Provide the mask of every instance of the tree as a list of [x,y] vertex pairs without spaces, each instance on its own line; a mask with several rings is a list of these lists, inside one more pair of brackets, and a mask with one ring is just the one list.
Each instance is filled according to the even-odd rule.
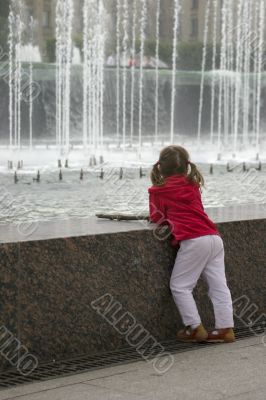
[[[203,44],[200,42],[183,42],[178,45],[178,53],[177,68],[181,70],[200,71],[202,68]],[[213,49],[212,45],[208,45],[206,55],[206,63],[205,70],[212,70],[212,59]],[[220,46],[217,46],[216,67],[217,69],[219,62],[220,50]]]
[[54,38],[50,38],[46,40],[46,50],[48,62],[52,63],[55,62],[56,58],[56,39]]
[[2,53],[6,53],[8,48],[8,25],[9,5],[9,1],[7,0],[0,0],[0,43],[1,51]]
[[8,18],[9,10],[9,0],[0,0],[0,17],[6,18],[6,19]]

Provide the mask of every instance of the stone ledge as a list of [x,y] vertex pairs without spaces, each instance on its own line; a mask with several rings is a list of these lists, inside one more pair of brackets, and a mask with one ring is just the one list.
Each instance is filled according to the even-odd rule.
[[[12,243],[28,241],[44,240],[62,238],[97,235],[121,232],[139,231],[152,229],[151,225],[144,221],[110,221],[99,219],[95,217],[87,217],[89,218],[48,221],[41,221],[33,222],[32,225],[28,222],[20,225],[16,224],[10,224],[0,225],[0,243]],[[215,207],[206,209],[207,213],[216,223],[237,221],[261,219],[266,218],[266,204],[251,204],[249,205],[238,205],[227,207]],[[31,234],[24,234],[20,232],[27,233],[33,231]]]

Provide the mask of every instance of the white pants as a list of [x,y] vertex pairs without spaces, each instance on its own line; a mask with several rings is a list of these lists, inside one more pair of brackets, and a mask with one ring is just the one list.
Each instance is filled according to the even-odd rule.
[[209,289],[209,296],[213,304],[215,316],[216,329],[220,329],[234,327],[232,300],[230,292],[226,281],[224,261],[224,249],[222,239],[217,235],[210,235],[182,241],[176,259],[170,282],[170,286],[174,300],[179,311],[185,326],[197,325],[201,323],[201,319],[192,293],[201,275],[207,282]]

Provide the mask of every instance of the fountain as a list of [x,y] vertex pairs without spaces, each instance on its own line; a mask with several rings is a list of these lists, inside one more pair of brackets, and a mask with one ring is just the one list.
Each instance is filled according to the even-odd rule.
[[84,37],[83,43],[84,49],[83,72],[83,145],[85,149],[89,146],[96,148],[100,145],[103,146],[103,103],[104,81],[104,75],[103,73],[104,59],[105,35],[104,30],[104,9],[102,0],[97,3],[91,0],[85,0],[83,9],[84,21]]
[[23,27],[22,16],[22,9],[18,1],[14,0],[10,4],[9,27],[9,121],[10,147],[16,147],[20,148],[21,142],[21,95],[22,97],[21,88],[22,66],[20,56],[21,52],[22,36]]
[[176,73],[177,51],[177,39],[179,24],[178,25],[179,20],[180,4],[179,0],[174,0],[174,16],[173,37],[173,47],[172,68],[172,89],[171,104],[171,119],[170,138],[170,142],[173,143],[174,141],[174,126],[175,108],[176,86]]
[[70,106],[70,83],[71,73],[72,51],[72,32],[73,10],[73,4],[72,0],[58,0],[56,7],[56,139],[58,150],[62,153],[68,153],[69,149],[69,134]]
[[[47,3],[56,5],[56,63],[41,63],[39,57],[24,59],[23,48],[33,52],[35,20],[24,21],[23,0],[11,0],[9,20],[9,53],[5,56],[0,48],[0,131],[2,135],[0,166],[0,206],[2,324],[2,330],[12,329],[24,343],[20,352],[24,358],[27,345],[40,368],[32,375],[33,371],[22,371],[14,361],[14,342],[17,351],[19,340],[8,331],[6,343],[2,344],[2,387],[52,376],[53,372],[79,371],[112,359],[124,358],[128,329],[134,313],[143,324],[139,333],[146,336],[134,347],[136,320],[131,328],[131,349],[140,349],[139,354],[162,347],[160,342],[172,344],[180,323],[168,291],[169,271],[177,253],[165,239],[170,235],[147,224],[149,175],[160,147],[172,143],[184,145],[205,176],[207,190],[202,191],[203,204],[214,217],[225,240],[230,281],[234,284],[234,297],[244,298],[243,293],[253,296],[245,307],[259,312],[252,326],[241,319],[241,334],[250,330],[259,337],[265,329],[265,304],[263,272],[265,253],[265,165],[261,152],[264,139],[261,110],[264,100],[265,74],[263,70],[265,9],[264,0],[206,0],[206,6],[201,71],[177,71],[178,65],[181,6],[183,0],[173,0],[171,33],[172,52],[168,68],[161,70],[162,38],[161,13],[165,4],[160,0],[114,0],[115,27],[111,41],[107,31],[106,0],[84,0],[80,61],[76,54],[72,26],[77,0],[55,0]],[[104,314],[97,312],[105,290],[121,300],[130,311],[121,316],[119,301],[114,301]],[[148,46],[151,4],[154,12],[154,47]],[[105,65],[108,45],[116,56],[116,65]],[[114,322],[105,318],[113,304],[120,315]],[[154,49],[155,63],[145,63],[146,49]],[[205,311],[208,305],[200,287],[197,293]],[[7,79],[3,79],[4,55],[9,61]],[[210,72],[207,56],[210,42],[213,49]],[[241,145],[252,155],[248,161],[241,151]],[[98,221],[95,216],[121,221],[117,222]],[[207,312],[204,316],[208,325],[214,317]],[[158,340],[146,333],[147,329],[158,334]],[[154,375],[165,372],[156,369],[156,373],[146,373],[154,379]],[[161,351],[156,361],[164,361]],[[211,29],[214,37],[209,40]]]
[[[32,122],[33,118],[33,94],[32,90],[30,90],[29,105],[29,146],[30,150],[32,150],[33,130]],[[29,84],[30,88],[32,88],[33,82],[33,64],[31,60],[29,70],[30,70],[29,75]],[[34,27],[34,21],[32,16],[30,19],[30,39],[31,43],[33,43]]]
[[[34,22],[32,16],[28,22],[23,12],[24,1],[12,0],[10,4],[9,25],[9,31],[8,42],[9,48],[8,61],[9,65],[8,72],[9,96],[9,148],[20,149],[22,145],[22,130],[21,126],[22,116],[22,101],[29,103],[29,138],[27,141],[29,149],[32,149],[32,143],[33,131],[32,127],[33,111],[33,101],[35,96],[39,94],[37,85],[33,82],[33,62],[40,61],[40,54],[38,49],[34,44],[33,35],[34,37]],[[24,69],[22,63],[26,62],[29,66],[28,74]],[[29,32],[27,32],[27,23],[29,27]],[[5,73],[3,79],[6,80]]]
[[126,130],[127,126],[126,125],[127,121],[126,117],[126,113],[127,91],[127,69],[128,63],[127,63],[128,41],[129,41],[128,32],[129,19],[128,10],[128,0],[124,0],[123,7],[123,23],[122,21],[123,29],[123,37],[122,41],[123,57],[123,86],[122,107],[123,122],[122,126],[123,148],[125,151],[126,141]]
[[[213,43],[212,65],[212,71],[216,71],[216,66],[217,44],[217,15],[218,1],[214,0],[213,5],[213,39],[212,43]],[[213,80],[212,78],[211,87],[211,115],[210,132],[211,132],[210,136],[210,140],[211,144],[213,144],[214,122],[215,99],[216,90],[215,82],[214,78]],[[201,133],[201,122],[202,114],[201,116],[199,112],[198,134],[199,137]],[[204,65],[206,64],[203,64],[203,71],[202,69],[203,81],[204,79]],[[206,13],[208,18],[208,10]],[[203,63],[205,63],[204,58],[203,59]],[[201,108],[201,104],[200,102],[200,106]]]
[[120,36],[121,14],[121,0],[117,0],[116,7],[117,7],[116,18],[117,19],[116,26],[116,130],[117,136],[118,146],[120,146]]
[[158,134],[158,117],[159,97],[159,54],[160,34],[160,16],[161,0],[157,0],[156,9],[156,48],[155,55],[156,59],[155,78],[155,127],[154,138],[155,142],[157,142]]
[[[262,81],[264,48],[263,43],[264,34],[265,6],[264,0],[249,1],[238,0],[233,8],[229,0],[223,2],[221,13],[221,45],[219,70],[213,71],[211,80],[210,140],[213,144],[215,136],[218,154],[225,148],[233,144],[233,152],[236,153],[240,147],[247,148],[254,145],[258,153],[260,149],[261,129]],[[209,77],[206,71],[206,48],[208,41],[208,27],[210,23],[210,3],[208,0],[206,8],[203,54],[201,90],[199,109],[198,138],[200,144],[202,133],[202,121],[203,93],[206,86],[205,79]],[[213,54],[212,65],[214,70],[216,66],[218,21],[217,16],[217,0],[212,3],[213,15]],[[218,100],[214,97],[218,91]],[[215,115],[217,115],[217,120],[215,125]],[[218,103],[217,110],[214,105]]]
[[200,97],[199,112],[198,129],[198,133],[197,144],[199,147],[200,143],[201,136],[202,118],[203,97],[205,78],[206,59],[207,49],[207,44],[209,28],[209,24],[210,4],[210,0],[207,0],[206,8],[205,21],[205,26],[203,44],[202,68],[201,82],[200,89]]
[[147,20],[147,4],[146,0],[141,0],[142,7],[141,11],[140,32],[140,42],[141,40],[140,49],[140,55],[139,76],[139,140],[138,147],[139,155],[141,154],[142,140],[142,127],[143,105],[143,70],[145,42],[145,28]]
[[[132,209],[135,213],[144,208],[150,166],[157,156],[159,148],[170,143],[178,143],[188,148],[194,160],[200,163],[212,192],[206,204],[211,206],[226,205],[233,192],[238,205],[248,197],[238,185],[237,174],[253,174],[263,188],[264,157],[262,153],[264,140],[262,106],[265,99],[264,47],[264,0],[236,0],[232,9],[229,0],[224,1],[220,12],[218,0],[206,1],[201,71],[177,71],[182,0],[172,0],[172,21],[170,42],[173,48],[168,68],[161,69],[162,28],[161,24],[162,0],[154,1],[154,50],[153,69],[145,65],[150,21],[150,2],[146,0],[116,0],[115,19],[112,41],[114,63],[108,68],[105,64],[110,38],[107,29],[108,15],[104,0],[84,0],[82,47],[80,63],[74,49],[72,25],[74,18],[74,0],[56,0],[56,64],[42,64],[34,42],[36,20],[25,20],[22,1],[12,0],[9,18],[9,32],[8,77],[1,88],[4,94],[0,99],[3,110],[1,118],[7,117],[7,127],[0,126],[1,133],[9,137],[2,144],[0,171],[2,180],[14,196],[15,201],[22,203],[25,191],[30,199],[29,216],[34,219],[41,201],[46,202],[38,190],[46,184],[50,204],[39,212],[45,219],[60,218],[62,208],[68,216],[83,216],[111,207],[128,211],[127,195],[134,199]],[[250,194],[251,201],[261,202],[261,189],[256,189],[257,195]],[[223,195],[216,184],[226,188]],[[17,219],[27,218],[21,213]],[[209,61],[209,48],[213,50]],[[33,90],[35,84],[40,91]],[[59,198],[63,205],[58,207]]]
[[130,145],[131,147],[133,143],[134,129],[134,118],[135,112],[134,114],[135,108],[134,110],[135,92],[135,68],[136,46],[136,25],[137,15],[136,4],[136,0],[133,0],[132,22],[132,41],[131,58],[132,62],[131,69],[131,86],[130,107]]
[[[233,8],[229,0],[224,1],[220,13],[217,0],[206,2],[201,75],[195,72],[188,72],[184,78],[177,70],[178,40],[182,0],[173,0],[172,61],[167,71],[160,75],[160,21],[162,4],[161,0],[155,1],[155,57],[154,72],[146,71],[144,64],[149,13],[147,0],[116,0],[116,24],[115,29],[116,63],[114,71],[105,69],[106,27],[105,1],[84,0],[83,13],[83,47],[81,65],[83,71],[78,88],[74,87],[73,76],[80,73],[81,68],[73,63],[77,56],[72,40],[72,27],[74,14],[73,0],[56,0],[56,87],[54,99],[54,110],[50,111],[49,119],[55,126],[54,137],[52,131],[46,143],[48,147],[56,142],[57,154],[67,155],[78,146],[82,154],[102,152],[107,146],[135,153],[138,161],[146,143],[155,147],[164,143],[187,142],[187,134],[180,129],[179,94],[181,79],[196,80],[199,87],[199,113],[194,117],[197,126],[196,137],[189,139],[191,147],[199,149],[207,144],[212,152],[221,154],[229,150],[235,153],[242,148],[255,147],[256,153],[260,153],[260,143],[264,138],[261,121],[262,91],[264,80],[263,68],[265,7],[264,0],[237,0]],[[22,52],[29,46],[33,46],[34,19],[27,24],[23,19],[23,1],[11,0],[9,26],[9,149],[20,149],[23,141],[31,150],[37,141],[34,127],[32,122],[38,107],[34,100],[33,91],[29,90],[28,107],[28,133],[22,124],[23,74],[28,69],[29,87],[35,84],[35,69],[32,64],[40,59],[31,59],[26,66],[22,61]],[[81,127],[82,134],[78,135],[73,129],[73,114],[72,107],[73,97],[77,97],[82,109],[76,124]],[[212,42],[212,71],[206,70],[208,49]],[[112,104],[108,116],[112,121],[106,121],[107,99],[108,94]],[[165,100],[164,119],[162,124],[162,100]],[[29,40],[24,44],[25,30]],[[217,44],[221,37],[221,47]]]

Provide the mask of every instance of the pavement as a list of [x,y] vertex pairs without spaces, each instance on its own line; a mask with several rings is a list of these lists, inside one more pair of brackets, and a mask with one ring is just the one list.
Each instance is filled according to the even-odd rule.
[[0,390],[0,400],[18,399],[25,400],[115,400],[119,399],[132,400],[218,400],[226,399],[233,400],[266,400],[266,347],[260,338],[253,337],[231,344],[213,345],[174,355],[174,363],[171,369],[163,375],[159,375],[154,370],[152,364],[142,361],[120,366],[112,367],[63,378],[55,379],[44,382],[29,384],[10,389]]

